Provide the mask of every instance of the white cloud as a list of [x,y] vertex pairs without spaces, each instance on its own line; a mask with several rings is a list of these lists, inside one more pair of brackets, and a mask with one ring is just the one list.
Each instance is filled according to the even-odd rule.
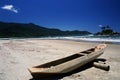
[[18,13],[18,10],[13,7],[15,6],[11,5],[3,5],[5,6],[1,7],[2,9],[12,11],[16,13]]
[[103,27],[103,25],[98,25],[99,27]]

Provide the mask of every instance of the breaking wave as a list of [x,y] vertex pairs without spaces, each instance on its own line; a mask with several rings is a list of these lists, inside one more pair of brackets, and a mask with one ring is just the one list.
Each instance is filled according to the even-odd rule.
[[115,43],[119,43],[120,45],[120,36],[102,36],[92,35],[91,33],[91,35],[77,36],[71,36],[57,37],[51,37],[41,38],[44,39],[58,39],[65,40],[63,39],[71,40],[84,41],[98,42],[106,42]]

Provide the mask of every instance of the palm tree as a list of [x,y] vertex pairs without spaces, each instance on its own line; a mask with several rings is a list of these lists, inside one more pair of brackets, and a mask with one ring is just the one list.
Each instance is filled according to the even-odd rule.
[[102,31],[106,29],[106,27],[101,27]]
[[107,24],[106,29],[110,29],[110,26],[108,25]]

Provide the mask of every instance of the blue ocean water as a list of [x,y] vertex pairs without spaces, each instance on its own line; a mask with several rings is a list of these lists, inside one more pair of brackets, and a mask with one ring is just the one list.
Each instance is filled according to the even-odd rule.
[[57,37],[45,37],[40,39],[60,39],[64,40],[65,39],[70,40],[83,41],[97,42],[102,42],[109,43],[120,44],[120,35],[112,36],[106,36],[108,35],[104,36],[106,35],[103,36],[90,34],[91,35],[87,35],[75,36],[65,36],[59,37],[61,36]]

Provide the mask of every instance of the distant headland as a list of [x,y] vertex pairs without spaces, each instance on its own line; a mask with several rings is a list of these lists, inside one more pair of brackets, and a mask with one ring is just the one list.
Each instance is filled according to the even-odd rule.
[[51,28],[47,28],[37,25],[33,23],[14,23],[0,22],[0,37],[2,38],[17,37],[40,37],[55,36],[70,36],[77,35],[81,35],[92,34],[90,32],[86,31],[80,31],[76,30],[72,31],[64,31],[57,29]]

